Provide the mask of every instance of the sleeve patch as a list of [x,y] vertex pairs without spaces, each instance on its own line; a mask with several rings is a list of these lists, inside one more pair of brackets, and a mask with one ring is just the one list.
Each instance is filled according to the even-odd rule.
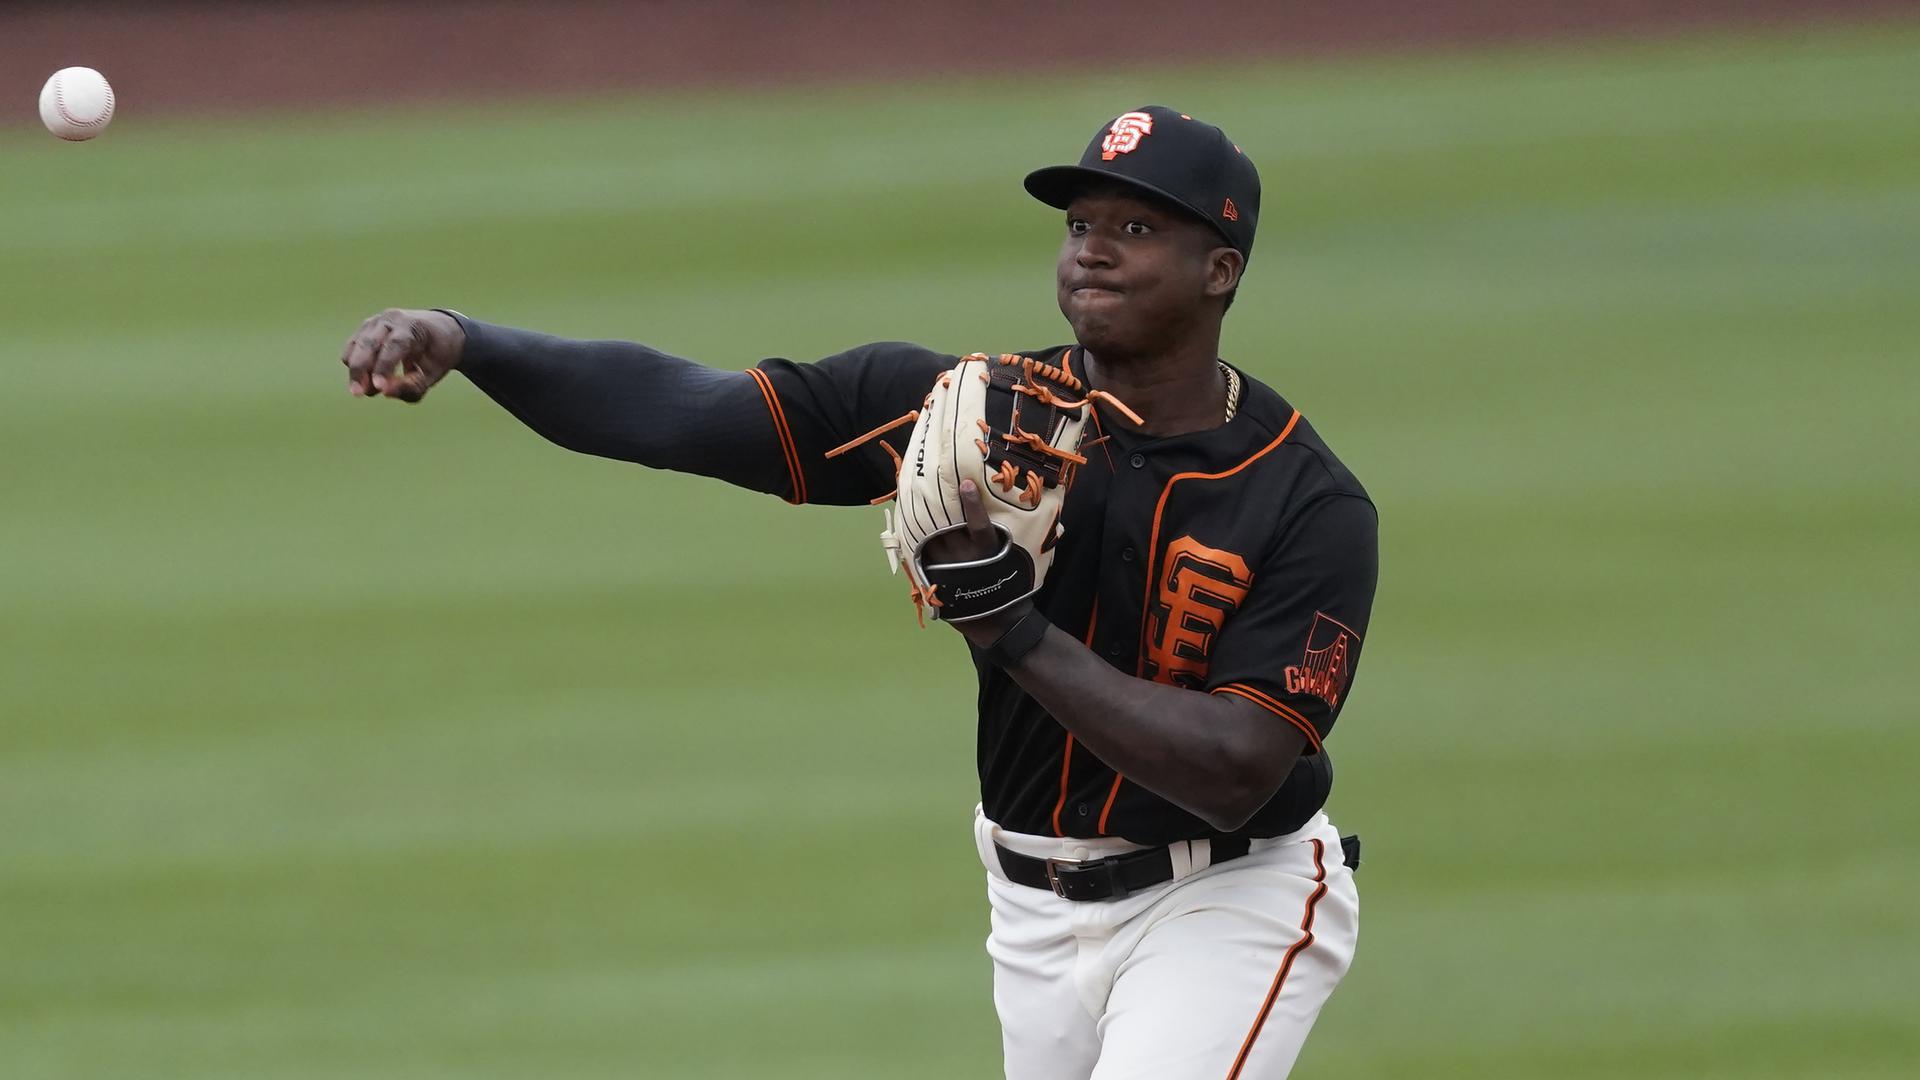
[[1301,663],[1285,668],[1285,684],[1290,693],[1310,695],[1322,699],[1329,707],[1337,708],[1347,689],[1352,671],[1351,652],[1359,637],[1345,625],[1321,612],[1316,612]]

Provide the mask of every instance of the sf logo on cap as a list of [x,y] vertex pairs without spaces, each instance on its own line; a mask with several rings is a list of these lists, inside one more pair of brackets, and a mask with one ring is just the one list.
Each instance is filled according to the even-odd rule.
[[1103,160],[1111,161],[1120,154],[1131,152],[1137,148],[1141,140],[1153,130],[1153,118],[1144,112],[1127,112],[1114,120],[1101,144]]

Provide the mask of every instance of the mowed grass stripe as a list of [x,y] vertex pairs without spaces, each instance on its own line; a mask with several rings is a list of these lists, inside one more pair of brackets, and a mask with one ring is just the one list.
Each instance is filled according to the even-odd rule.
[[[82,184],[0,217],[10,227],[38,227],[56,249],[94,235],[116,247],[139,243],[141,227],[166,230],[169,243],[278,221],[266,235],[410,226],[423,209],[482,224],[502,218],[604,212],[659,198],[661,212],[768,197],[771,188],[798,198],[935,186],[957,175],[942,158],[984,145],[1048,156],[1060,118],[1024,107],[1036,91],[1097,110],[1094,79],[1015,89],[991,85],[889,88],[883,101],[857,89],[814,89],[785,104],[728,96],[550,103],[490,109],[408,110],[305,125],[301,144],[268,160],[246,154],[234,134],[195,121],[161,120],[119,138],[199,151],[178,159],[179,172],[141,172],[141,190],[120,187],[134,166],[90,162]],[[1793,135],[1797,139],[1867,134],[1920,120],[1920,107],[1902,90],[1920,32],[1895,24],[1870,31],[1829,33],[1787,47],[1777,39],[1711,39],[1487,56],[1466,64],[1428,60],[1340,65],[1304,61],[1271,68],[1173,69],[1148,75],[1201,96],[1233,96],[1233,130],[1266,136],[1275,160],[1315,163],[1435,150],[1440,156],[1559,143],[1580,149],[1603,137]],[[408,150],[384,155],[377,176],[350,175],[343,156],[367,149],[368,123],[392,126],[374,145]],[[11,132],[32,166],[61,167],[35,136]],[[243,118],[223,124],[244,136],[271,133],[278,125]],[[246,188],[216,196],[205,189],[222,177],[246,176]],[[477,168],[449,173],[441,164],[460,155]],[[35,234],[13,230],[23,251]],[[980,183],[1001,179],[983,167]]]

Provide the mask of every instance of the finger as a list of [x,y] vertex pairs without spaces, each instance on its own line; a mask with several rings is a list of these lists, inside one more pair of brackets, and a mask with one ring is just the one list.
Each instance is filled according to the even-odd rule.
[[364,321],[349,337],[343,346],[341,362],[347,368],[349,393],[358,393],[358,384],[355,377],[355,368],[358,358],[360,339],[368,324]]
[[433,382],[424,370],[416,367],[388,380],[387,395],[410,404],[419,402],[430,388]]
[[408,319],[391,318],[382,321],[386,331],[382,344],[376,350],[371,369],[371,386],[377,391],[395,397],[401,372],[410,368],[418,348],[417,326]]
[[350,391],[357,396],[371,396],[374,392],[371,382],[372,365],[378,349],[383,344],[386,331],[382,319],[377,315],[366,320],[350,341],[346,362],[348,369]]
[[371,379],[375,358],[389,331],[384,319],[378,315],[365,321],[348,343],[342,359],[348,370],[349,392],[356,396],[370,396],[375,392]]
[[972,479],[965,479],[960,486],[960,498],[967,535],[977,550],[988,552],[993,551],[995,536],[978,486]]

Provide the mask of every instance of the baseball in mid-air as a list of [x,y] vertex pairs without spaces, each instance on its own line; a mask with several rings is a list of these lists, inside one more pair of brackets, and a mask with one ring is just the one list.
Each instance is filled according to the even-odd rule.
[[39,99],[40,116],[48,130],[60,138],[70,141],[83,141],[93,138],[105,129],[113,116],[115,103],[113,90],[105,78],[96,70],[85,67],[68,67],[55,72],[44,86]]

